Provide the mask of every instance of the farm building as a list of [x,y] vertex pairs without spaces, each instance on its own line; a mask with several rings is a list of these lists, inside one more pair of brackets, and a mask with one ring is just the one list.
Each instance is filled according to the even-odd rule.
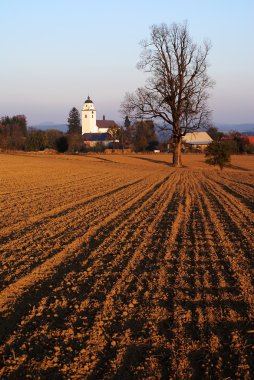
[[102,143],[105,145],[109,145],[110,141],[110,138],[108,133],[108,129],[112,127],[116,127],[117,125],[114,120],[106,120],[104,115],[102,120],[96,120],[96,110],[93,102],[88,95],[87,99],[84,103],[82,111],[82,136],[85,144],[90,146],[94,146],[97,142]]
[[249,144],[254,145],[254,136],[251,136],[245,135],[241,137],[246,140],[247,140]]
[[207,132],[203,132],[195,131],[197,132],[188,133],[187,132],[185,136],[183,136],[182,142],[188,147],[192,147],[196,149],[199,149],[203,151],[213,140],[212,139],[208,134]]
[[100,143],[106,146],[109,145],[110,141],[109,134],[107,133],[84,133],[82,136],[84,144],[87,146],[92,147],[96,145],[98,143]]

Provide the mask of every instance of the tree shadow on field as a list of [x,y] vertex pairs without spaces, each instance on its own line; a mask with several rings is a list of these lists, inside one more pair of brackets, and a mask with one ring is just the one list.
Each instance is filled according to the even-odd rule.
[[146,161],[158,164],[162,164],[170,167],[173,167],[173,164],[166,161],[161,160],[157,160],[149,158],[136,156],[131,156],[129,157],[135,158]]
[[[248,332],[253,331],[254,323],[243,321],[225,321],[214,324],[205,324],[204,329],[209,335],[213,334],[219,338],[220,343],[218,347],[210,342],[210,347],[208,346],[192,351],[189,356],[189,361],[191,365],[194,379],[209,378],[213,379],[218,378],[218,373],[216,368],[220,367],[220,374],[221,378],[228,378],[232,379],[236,378],[252,378],[247,376],[246,368],[249,367],[242,365],[242,358],[244,358],[249,366],[250,373],[254,373],[254,353],[252,349],[254,342],[254,335]],[[241,338],[244,344],[240,345],[234,343],[234,337],[237,333]],[[240,376],[239,370],[242,367],[242,372]]]
[[253,170],[239,166],[231,164],[227,164],[229,165],[225,165],[225,168],[234,169],[234,170],[247,171],[253,171]]
[[[152,348],[150,341],[148,342],[136,343],[132,343],[126,346],[124,352],[120,365],[117,367],[115,373],[110,375],[110,379],[115,380],[125,380],[146,378],[155,379],[157,378],[168,379],[170,375],[170,370],[171,354],[170,349],[161,346]],[[106,361],[104,357],[100,363],[98,363],[96,368],[93,373],[87,378],[90,380],[97,380],[103,378],[106,372],[107,374],[110,363],[109,356]],[[158,361],[160,366],[159,370],[160,372],[158,378],[158,368],[153,368],[149,361],[154,358]],[[116,355],[116,348],[114,357]]]
[[140,346],[138,346],[135,344],[130,344],[127,349],[121,366],[117,371],[117,372],[114,378],[117,379],[122,379],[127,380],[132,378],[134,379],[135,378],[135,374],[134,370],[139,364],[143,362],[145,358],[148,353],[148,347],[144,345]]
[[95,156],[91,156],[94,158],[98,160],[107,162],[111,163],[115,164],[113,163],[119,164],[119,162],[118,162],[104,158]]
[[[148,346],[142,345],[130,344],[127,348],[125,352],[124,358],[122,360],[121,365],[117,370],[115,374],[110,377],[110,378],[115,380],[119,379],[124,380],[135,379],[135,368],[142,362],[143,362],[148,353]],[[90,380],[97,380],[104,377],[102,376],[107,372],[110,365],[110,361],[116,356],[117,349],[108,348],[110,349],[107,352],[107,357],[102,357],[100,362],[98,363],[96,368],[92,374],[87,378]]]

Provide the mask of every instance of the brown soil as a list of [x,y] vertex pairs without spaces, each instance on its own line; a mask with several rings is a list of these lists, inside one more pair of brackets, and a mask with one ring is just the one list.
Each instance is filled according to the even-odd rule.
[[169,164],[171,157],[162,154],[121,156],[117,155],[66,156],[14,155],[0,154],[1,185],[0,234],[0,308],[1,318],[0,333],[0,379],[236,379],[251,379],[254,375],[254,263],[253,259],[254,245],[254,157],[233,157],[232,166],[221,171],[205,165],[203,155],[184,155],[185,168],[175,169]]

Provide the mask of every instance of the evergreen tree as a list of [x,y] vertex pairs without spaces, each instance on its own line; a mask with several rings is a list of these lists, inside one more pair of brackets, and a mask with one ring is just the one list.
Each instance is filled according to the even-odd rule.
[[68,133],[71,134],[76,133],[81,134],[82,129],[81,128],[80,114],[78,110],[74,107],[73,107],[70,112],[69,114],[68,121]]
[[228,145],[224,142],[220,141],[213,141],[213,142],[209,144],[205,151],[205,156],[207,157],[206,162],[207,163],[211,165],[217,165],[220,167],[221,171],[225,165],[225,164],[230,162],[230,153]]
[[124,126],[126,130],[130,127],[130,123],[131,124],[129,119],[127,115],[125,118],[124,125]]

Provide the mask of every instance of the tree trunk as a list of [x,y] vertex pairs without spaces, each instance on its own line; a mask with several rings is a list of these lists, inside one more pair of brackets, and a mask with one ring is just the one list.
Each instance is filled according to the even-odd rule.
[[173,166],[176,167],[182,167],[182,163],[181,150],[182,144],[181,137],[179,138],[177,138],[174,144],[173,159]]

